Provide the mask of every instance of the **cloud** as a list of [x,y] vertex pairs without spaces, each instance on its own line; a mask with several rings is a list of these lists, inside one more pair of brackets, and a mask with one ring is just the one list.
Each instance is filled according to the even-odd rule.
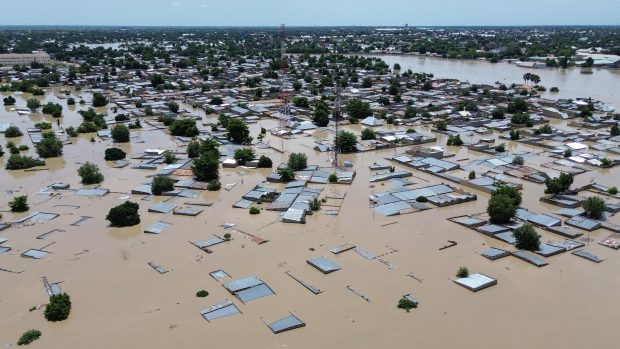
[[181,5],[178,1],[175,1],[171,3],[171,6],[178,7],[182,6]]

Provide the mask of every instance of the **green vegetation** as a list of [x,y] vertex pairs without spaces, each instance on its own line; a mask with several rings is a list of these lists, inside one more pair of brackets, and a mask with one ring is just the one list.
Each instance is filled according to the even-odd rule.
[[307,156],[303,153],[293,153],[289,155],[288,163],[288,167],[294,171],[298,171],[306,168],[307,166]]
[[249,135],[249,129],[243,120],[239,119],[232,119],[228,121],[227,128],[229,139],[236,143],[242,143],[247,142]]
[[44,160],[35,159],[31,157],[23,155],[14,154],[10,156],[8,160],[7,159],[6,169],[11,170],[16,170],[27,169],[38,166],[43,166],[46,164]]
[[253,207],[250,207],[249,212],[250,215],[255,215],[260,214],[260,209],[255,206],[251,206]]
[[517,165],[524,165],[524,160],[523,156],[517,155],[512,160],[512,164]]
[[34,98],[32,98],[27,100],[27,108],[30,109],[31,112],[35,112],[41,105],[39,100]]
[[509,223],[512,218],[516,215],[516,211],[518,207],[519,200],[496,190],[492,194],[490,199],[488,203],[487,212],[490,217],[490,222],[494,224],[504,224]]
[[55,322],[60,321],[66,320],[69,316],[71,309],[71,303],[70,296],[66,293],[60,293],[62,294],[54,295],[50,296],[49,301],[45,309],[44,313],[44,317],[49,321]]
[[11,212],[24,212],[29,210],[29,206],[27,202],[27,196],[25,195],[21,195],[23,196],[18,196],[14,198],[9,202],[9,206],[11,210]]
[[73,97],[69,97],[67,100],[67,104],[68,106],[72,105],[76,105],[74,104],[76,103],[74,98]]
[[313,211],[317,211],[321,208],[321,204],[320,200],[316,197],[309,202],[309,208]]
[[329,108],[325,102],[321,101],[319,101],[316,106],[314,112],[313,122],[316,126],[321,127],[326,127],[329,123],[329,116],[330,112]]
[[513,124],[522,125],[527,124],[530,119],[530,115],[525,113],[515,113],[511,118],[511,123]]
[[197,136],[200,133],[196,125],[196,121],[189,119],[184,119],[182,120],[175,120],[170,124],[169,129],[172,135],[176,136],[191,137]]
[[43,121],[41,122],[35,123],[34,126],[36,128],[38,128],[42,130],[48,130],[52,128],[52,124],[48,122]]
[[136,203],[134,203],[127,201],[122,204],[115,207],[111,208],[107,216],[106,215],[106,220],[110,221],[111,225],[115,227],[123,227],[132,226],[136,225],[140,223],[140,216],[138,212],[140,206]]
[[505,145],[506,144],[502,143],[500,144],[495,147],[495,151],[501,153],[505,152]]
[[101,173],[97,165],[87,162],[81,166],[78,170],[78,174],[82,179],[82,184],[96,184],[101,182],[104,180],[104,176]]
[[342,153],[348,153],[353,152],[357,150],[356,146],[357,144],[357,137],[353,133],[346,131],[340,131],[336,136],[336,147],[338,147]]
[[471,171],[468,176],[469,179],[472,180],[476,178],[476,173],[475,171]]
[[526,113],[528,109],[528,102],[521,98],[514,98],[508,105],[506,110],[509,114],[522,113]]
[[331,173],[328,178],[328,182],[331,183],[337,183],[338,179],[337,174],[335,173]]
[[196,293],[196,297],[203,298],[208,296],[209,294],[209,292],[205,290],[201,290],[197,292]]
[[27,345],[36,340],[40,338],[42,334],[41,331],[35,329],[31,329],[23,333],[19,339],[17,343],[19,346],[23,345]]
[[559,92],[559,88],[557,87],[551,87],[549,91],[555,93]]
[[171,101],[167,103],[167,106],[170,111],[174,113],[178,113],[180,106],[179,108],[179,104],[173,101]]
[[364,140],[372,140],[376,139],[376,135],[374,131],[373,130],[369,128],[365,128],[362,132],[361,135],[361,139]]
[[151,191],[153,195],[162,195],[162,193],[174,190],[174,181],[170,177],[162,175],[157,175],[153,177],[151,184]]
[[411,309],[417,308],[417,304],[414,302],[404,297],[398,301],[397,308],[405,310],[409,313]]
[[259,159],[258,164],[258,168],[272,168],[273,164],[272,165],[272,160],[268,157],[264,155],[262,155]]
[[198,141],[192,141],[188,143],[187,149],[187,153],[189,158],[197,158],[200,154],[200,142]]
[[373,114],[369,104],[358,99],[352,99],[347,102],[346,107],[347,112],[352,118],[361,119],[365,118]]
[[456,274],[456,277],[461,278],[467,278],[469,275],[469,271],[467,267],[459,267]]
[[519,130],[511,130],[509,134],[511,140],[515,141],[520,139],[520,134]]
[[251,148],[240,148],[235,150],[234,155],[234,159],[239,163],[246,163],[255,159],[255,154],[253,149]]
[[43,158],[58,157],[62,155],[63,143],[58,139],[54,133],[44,133],[40,142],[36,146],[36,151],[39,156]]
[[164,158],[164,162],[167,164],[171,164],[175,162],[177,160],[176,155],[176,154],[170,151],[165,151],[163,154]]
[[43,105],[42,111],[44,114],[48,114],[54,116],[52,117],[58,118],[62,116],[62,112],[63,108],[60,104],[49,102],[44,106]]
[[607,191],[610,195],[614,195],[618,194],[618,188],[614,186],[615,187],[610,187]]
[[416,198],[416,202],[424,203],[428,202],[428,198],[425,196],[419,196]]
[[118,148],[107,148],[105,151],[105,155],[104,159],[107,161],[114,161],[121,160],[126,158],[126,153],[122,150]]
[[119,143],[126,143],[130,141],[130,131],[128,127],[124,125],[117,125],[112,128],[111,133],[112,138],[114,142]]
[[448,136],[447,145],[450,146],[462,146],[464,143],[460,137],[460,135],[458,134],[456,135],[450,135]]
[[93,99],[92,103],[93,107],[97,108],[98,107],[103,107],[107,105],[108,104],[108,100],[105,96],[100,93],[94,93],[93,95]]
[[439,131],[446,131],[448,126],[447,122],[443,120],[440,120],[435,123],[436,130],[437,129]]
[[16,101],[14,97],[12,96],[7,96],[9,97],[5,97],[3,100],[4,105],[7,106],[15,105]]
[[209,181],[207,185],[207,190],[210,191],[217,191],[221,189],[221,184],[218,179],[214,179],[210,181]]
[[281,168],[277,170],[277,172],[280,176],[281,181],[285,182],[289,182],[294,180],[295,178],[295,173],[293,169],[287,166],[288,167]]
[[545,193],[548,194],[559,194],[569,190],[573,182],[574,178],[572,174],[568,173],[562,173],[556,178],[547,178],[545,181],[546,188]]
[[610,135],[613,136],[619,136],[620,134],[620,127],[617,125],[613,125],[610,129]]
[[198,158],[194,159],[192,166],[192,171],[197,180],[207,182],[215,179],[219,179],[219,161],[217,157],[213,154],[209,152],[201,154]]
[[534,251],[538,251],[540,244],[540,237],[536,232],[533,226],[529,223],[525,223],[524,225],[514,230],[513,234],[516,240],[516,247],[523,250]]
[[605,201],[598,197],[589,197],[582,202],[582,207],[585,211],[585,215],[589,218],[600,220],[604,217],[605,207]]
[[8,138],[13,138],[22,136],[23,134],[18,127],[15,126],[11,126],[7,128],[5,132],[5,137]]

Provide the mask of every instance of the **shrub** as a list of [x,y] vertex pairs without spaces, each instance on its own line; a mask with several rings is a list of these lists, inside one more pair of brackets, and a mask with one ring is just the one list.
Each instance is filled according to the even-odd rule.
[[259,159],[258,164],[258,168],[270,168],[273,166],[272,161],[270,158],[264,155],[262,155]]
[[249,148],[240,148],[235,150],[234,155],[235,160],[236,160],[240,163],[245,163],[254,160],[255,156],[253,149]]
[[520,124],[518,125],[526,124],[529,120],[530,117],[529,114],[521,113],[515,113],[511,118],[511,123],[514,124]]
[[200,142],[196,141],[192,141],[188,143],[187,149],[188,157],[191,158],[197,158],[200,154]]
[[307,167],[307,156],[303,153],[293,153],[289,155],[288,163],[288,167],[295,171],[301,170]]
[[35,112],[40,106],[40,101],[34,98],[32,98],[27,100],[27,108],[30,109],[31,112]]
[[506,195],[498,194],[493,194],[488,202],[487,213],[489,214],[491,223],[496,224],[504,224],[509,223],[512,218],[516,215],[517,206],[515,205],[514,200],[510,197]]
[[338,180],[337,174],[335,173],[331,173],[328,178],[329,183],[336,183]]
[[281,181],[285,182],[289,182],[295,179],[295,174],[293,169],[289,167],[285,167],[285,168],[278,169],[277,173],[281,176],[280,177]]
[[585,215],[589,218],[596,219],[602,219],[604,215],[605,209],[605,201],[598,197],[589,197],[582,202],[582,207],[585,211]]
[[35,123],[34,126],[36,128],[38,128],[42,130],[47,130],[52,128],[52,127],[51,123],[43,121],[41,122]]
[[107,148],[105,151],[105,155],[104,159],[107,161],[112,161],[121,160],[126,158],[126,153],[122,150],[118,148]]
[[26,145],[20,145],[18,149],[20,150],[18,151],[25,151],[29,149],[30,148]]
[[198,297],[203,298],[208,296],[209,294],[209,292],[205,290],[201,290],[197,292],[196,293],[196,297]]
[[75,103],[76,103],[74,98],[72,97],[71,97],[67,99],[67,105],[75,105]]
[[457,270],[456,277],[461,278],[467,278],[469,275],[469,271],[467,267],[461,267]]
[[450,146],[462,146],[464,143],[460,137],[460,135],[456,134],[458,135],[449,135],[448,138],[447,145]]
[[346,153],[352,152],[356,151],[357,137],[353,133],[345,131],[340,131],[336,136],[336,145],[340,150],[341,152]]
[[607,191],[610,195],[616,195],[618,192],[618,188],[614,186],[614,187],[609,188]]
[[251,208],[250,206],[249,213],[252,215],[260,214],[260,209],[254,206],[252,206]]
[[225,240],[230,240],[231,238],[231,234],[229,233],[225,233],[223,237],[224,237]]
[[27,169],[38,166],[45,166],[45,161],[33,158],[28,156],[15,154],[10,156],[8,160],[6,165],[6,169],[10,170],[14,170]]
[[447,129],[447,122],[443,120],[440,120],[435,123],[435,127],[440,131],[446,131]]
[[428,202],[428,198],[424,196],[419,196],[416,198],[416,202],[418,202],[423,203]]
[[555,93],[559,92],[559,88],[557,87],[551,87],[550,90],[550,92],[554,92]]
[[169,151],[165,151],[163,154],[164,158],[164,162],[167,164],[171,164],[175,162],[176,160],[176,156],[173,152]]
[[566,149],[563,154],[564,157],[567,158],[572,157],[573,154],[571,149]]
[[54,295],[50,296],[49,301],[45,309],[44,313],[44,317],[49,321],[55,322],[58,321],[62,321],[68,318],[71,310],[71,301],[69,295],[66,293],[60,293],[62,294]]
[[503,195],[507,196],[512,199],[513,203],[516,207],[520,206],[522,202],[522,193],[517,189],[516,188],[505,185],[499,185],[496,190],[491,194],[494,195]]
[[498,152],[502,153],[505,152],[505,145],[506,144],[503,143],[499,144],[499,145],[495,147],[495,151]]
[[199,134],[199,131],[196,125],[196,121],[189,119],[182,120],[177,120],[173,121],[169,128],[170,132],[175,136],[193,137]]
[[613,136],[619,136],[620,134],[620,127],[617,126],[619,125],[613,125],[610,130],[610,135]]
[[130,141],[130,132],[128,128],[124,125],[117,125],[112,128],[111,133],[112,138],[114,142],[121,143],[125,143]]
[[523,250],[536,251],[539,249],[540,242],[540,238],[530,223],[527,223],[522,226],[514,230],[513,234],[516,240],[516,247]]
[[41,331],[35,329],[31,329],[23,333],[19,339],[17,343],[19,346],[23,345],[27,345],[36,340],[40,338],[42,334]]
[[168,108],[171,112],[176,113],[179,111],[179,104],[173,101],[169,101],[167,105]]
[[22,136],[23,134],[18,127],[15,126],[11,126],[7,128],[5,132],[5,137],[8,138],[13,138]]
[[44,107],[43,105],[42,112],[45,114],[49,114],[56,118],[58,118],[62,116],[62,111],[63,109],[61,105],[56,103],[50,102],[48,102]]
[[174,190],[174,181],[170,177],[162,175],[155,175],[151,183],[151,192],[155,195],[160,195],[164,192],[170,191]]
[[376,139],[376,135],[374,131],[373,130],[369,128],[365,128],[362,132],[361,135],[361,139],[364,140],[372,140]]
[[524,164],[524,160],[523,156],[517,155],[512,160],[512,164],[517,165],[522,165]]
[[318,211],[321,207],[321,202],[317,199],[319,198],[315,197],[309,203],[309,208],[313,211]]
[[207,185],[207,190],[210,191],[217,191],[221,189],[221,184],[219,180],[216,179],[210,180]]
[[128,115],[123,114],[119,114],[115,116],[115,120],[116,122],[127,121],[131,119],[127,116]]
[[507,108],[507,112],[511,114],[518,113],[523,113],[527,112],[528,107],[528,103],[523,99],[521,98],[516,98],[509,103]]
[[98,125],[93,122],[89,121],[83,121],[78,127],[77,132],[80,133],[89,133],[96,132],[100,129]]
[[10,96],[3,98],[3,102],[5,106],[15,105],[16,101],[14,97]]
[[492,118],[495,119],[504,119],[505,117],[505,111],[503,108],[499,107],[499,108],[494,109],[492,113]]
[[476,177],[476,173],[475,171],[471,171],[469,174],[468,178],[471,180],[475,179]]
[[97,166],[97,165],[87,162],[81,166],[78,170],[78,174],[82,179],[82,184],[94,184],[102,182],[104,179],[104,177]]
[[93,95],[93,99],[92,103],[93,107],[103,107],[107,105],[108,103],[108,101],[106,97],[100,93],[94,93]]
[[11,210],[11,212],[24,212],[29,210],[29,206],[27,202],[27,197],[28,196],[24,195],[22,196],[18,196],[9,202],[9,206]]
[[43,158],[57,157],[62,155],[63,143],[58,139],[54,133],[44,133],[42,138],[40,142],[36,146],[36,151],[39,156]]
[[398,301],[398,303],[397,308],[405,310],[409,313],[411,309],[417,308],[417,303],[411,300],[404,297]]
[[199,157],[194,160],[191,168],[194,176],[200,181],[210,181],[219,178],[219,162],[217,157],[213,154],[209,152],[210,153],[204,153]]
[[547,178],[545,181],[546,187],[545,194],[558,194],[569,190],[574,178],[572,174],[568,173],[561,173],[559,177],[555,178]]
[[122,204],[115,207],[111,208],[107,216],[106,215],[106,220],[110,221],[112,226],[119,227],[133,226],[140,223],[140,216],[138,212],[139,208],[139,204],[127,201]]
[[226,127],[228,132],[229,139],[236,143],[241,143],[245,141],[249,136],[249,129],[243,120],[239,119],[230,119]]
[[72,126],[71,126],[67,128],[66,127],[65,131],[69,137],[77,137],[78,135],[78,131]]
[[511,140],[515,141],[520,139],[520,132],[517,130],[511,130],[509,134]]

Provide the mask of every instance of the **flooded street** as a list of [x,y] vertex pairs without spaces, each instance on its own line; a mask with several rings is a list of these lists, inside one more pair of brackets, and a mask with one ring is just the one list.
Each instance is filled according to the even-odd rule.
[[[389,183],[369,183],[369,167],[410,147],[342,155],[343,160],[353,161],[356,174],[353,184],[310,184],[310,188],[323,188],[322,196],[347,194],[338,216],[324,215],[325,207],[307,218],[306,225],[275,222],[279,213],[265,210],[257,216],[231,206],[269,174],[267,169],[220,169],[222,185],[237,183],[231,191],[201,192],[197,200],[212,202],[197,218],[147,212],[150,205],[165,200],[180,206],[190,199],[131,195],[130,201],[140,203],[141,224],[130,228],[110,228],[104,216],[138,185],[149,182],[154,171],[112,167],[102,156],[113,141],[89,140],[96,135],[87,133],[65,146],[63,158],[48,159],[45,171],[5,171],[6,155],[0,159],[0,190],[3,221],[11,221],[26,215],[8,213],[8,201],[18,193],[28,194],[31,211],[54,212],[61,215],[52,221],[0,231],[14,250],[0,256],[0,268],[18,273],[0,272],[0,346],[14,342],[26,328],[40,328],[44,338],[29,345],[33,348],[318,348],[497,348],[549,347],[554,348],[615,348],[615,328],[620,307],[613,294],[620,286],[618,251],[596,244],[609,233],[603,230],[583,235],[592,239],[584,249],[607,260],[599,265],[566,253],[548,258],[549,265],[541,269],[511,257],[492,262],[478,255],[487,248],[510,246],[446,220],[451,217],[485,212],[489,194],[465,188],[479,197],[477,201],[405,215],[386,217],[369,208],[369,194],[393,188]],[[483,83],[519,81],[526,70],[510,65],[410,57],[380,56],[391,65],[399,61],[403,68]],[[618,71],[597,71],[592,75],[580,75],[578,70],[539,70],[544,86],[560,86],[560,97],[593,96],[620,107],[617,84]],[[100,186],[112,192],[101,198],[78,196],[67,190],[51,197],[34,194],[52,183],[67,182],[74,189],[83,187],[75,170],[86,160],[97,164],[106,178]],[[257,149],[257,155],[269,155],[276,166],[294,152],[307,153],[309,164],[329,167],[329,153],[314,152],[315,138],[305,134],[286,141],[268,134],[265,142],[285,152]],[[243,305],[208,273],[222,268],[234,279],[255,275],[268,284],[276,294]],[[30,308],[47,302],[48,297],[40,279],[45,276],[71,294],[73,309],[68,320],[58,323],[47,322],[42,315],[44,307],[29,312]],[[120,147],[130,155],[149,148],[178,149],[178,140],[143,122],[143,129],[132,131],[133,141]],[[451,282],[460,266],[498,278],[498,285],[474,294]],[[523,207],[534,212],[551,214],[556,208],[539,201],[545,186],[513,178],[509,180],[523,184]],[[575,178],[575,187],[595,182],[610,186],[619,185],[620,167],[609,170],[592,170]],[[199,311],[226,299],[234,301],[243,313],[210,322],[203,320]],[[56,130],[56,120],[38,113],[22,117],[2,106],[0,120],[18,125],[23,131],[42,119],[51,122]],[[303,329],[274,335],[265,324],[293,313],[307,324]],[[58,101],[64,109],[61,127],[78,126],[82,117],[76,112],[89,106],[69,107],[54,95],[60,92],[49,88],[43,102]],[[329,249],[349,242],[381,256],[394,267],[364,258],[352,251],[333,256]],[[214,247],[210,255],[187,243],[231,232],[232,240]],[[307,264],[305,259],[326,256],[344,267],[327,276]],[[447,182],[436,176],[395,164],[396,169],[413,172],[414,188]],[[449,147],[455,162],[489,157],[462,147]],[[49,245],[50,256],[40,260],[19,257],[27,249]],[[396,308],[399,299],[410,292],[421,304],[409,313]],[[239,233],[220,227],[224,222],[236,223],[239,230],[270,240],[260,246]],[[160,235],[142,233],[144,229],[159,220],[173,225]],[[274,129],[278,121],[264,118],[249,128],[255,139],[261,128]],[[325,292],[315,296],[284,273],[288,272]],[[543,152],[539,148],[509,141],[509,151]],[[558,175],[540,165],[549,160],[541,155],[527,165]],[[29,155],[36,154],[26,132],[13,142],[30,146]],[[217,120],[182,104],[205,123]],[[559,237],[537,228],[543,243]],[[147,263],[153,261],[170,271],[159,275]],[[29,95],[20,95],[16,107],[24,107]],[[197,299],[195,292],[204,288],[210,296]],[[429,125],[415,127],[420,133],[431,134]],[[333,138],[332,132],[315,131],[315,136]],[[456,247],[438,250],[449,241],[457,241]],[[82,216],[93,217],[79,225],[72,225]],[[369,298],[369,302],[352,293],[347,286]],[[359,134],[359,124],[343,127]],[[35,238],[54,229],[59,230],[44,239]],[[445,147],[446,136],[440,134],[437,144]],[[609,221],[620,225],[620,217],[614,215]],[[567,127],[564,121],[555,122],[554,126]],[[89,102],[90,95],[82,91],[81,96]],[[7,144],[2,134],[0,144]]]

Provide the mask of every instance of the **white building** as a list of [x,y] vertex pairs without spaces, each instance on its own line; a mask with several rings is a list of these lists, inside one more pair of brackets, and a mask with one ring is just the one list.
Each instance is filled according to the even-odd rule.
[[0,66],[28,65],[29,65],[35,61],[42,64],[51,64],[52,60],[49,54],[45,52],[34,52],[29,54],[23,53],[18,53],[0,54]]

